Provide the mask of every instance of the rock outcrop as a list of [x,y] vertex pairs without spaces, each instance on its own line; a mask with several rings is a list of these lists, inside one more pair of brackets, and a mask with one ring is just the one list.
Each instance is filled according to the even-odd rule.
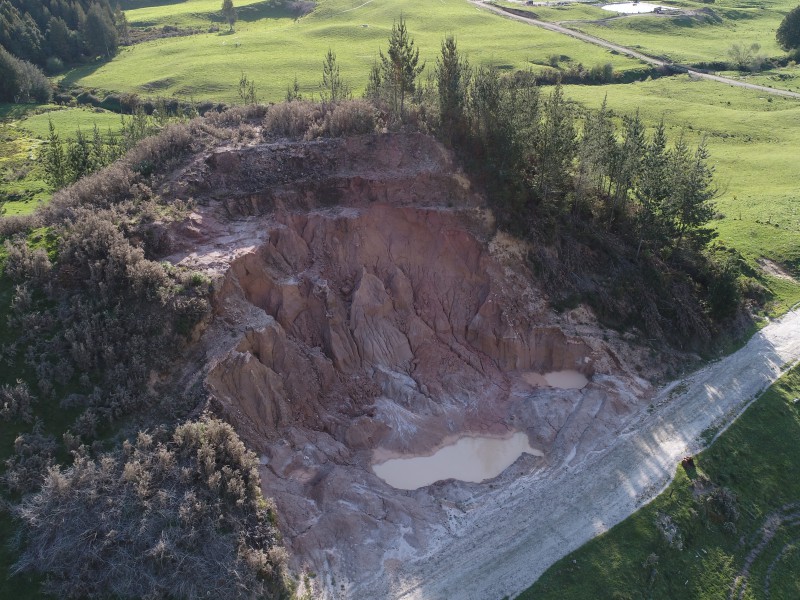
[[[214,321],[202,338],[209,362],[206,383],[217,407],[262,456],[264,492],[276,500],[283,530],[297,566],[305,565],[322,575],[321,584],[328,596],[358,597],[359,581],[380,576],[396,560],[410,560],[456,531],[451,512],[492,496],[492,486],[445,481],[410,493],[393,489],[371,472],[373,460],[406,454],[427,454],[463,434],[507,435],[522,430],[545,457],[524,456],[492,484],[499,486],[517,477],[541,476],[604,446],[647,396],[647,384],[629,371],[625,362],[637,352],[617,339],[609,344],[584,307],[561,317],[553,312],[517,252],[502,252],[488,212],[447,151],[430,138],[419,135],[386,135],[318,142],[269,144],[223,149],[193,167],[172,191],[178,196],[204,197],[192,217],[173,231],[176,253],[171,259],[218,275]],[[568,369],[581,372],[591,381],[584,389],[564,390],[535,386],[527,375]]]

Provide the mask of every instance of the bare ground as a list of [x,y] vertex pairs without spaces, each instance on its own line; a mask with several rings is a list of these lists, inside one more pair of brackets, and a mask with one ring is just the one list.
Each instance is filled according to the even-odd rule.
[[424,557],[396,566],[396,572],[350,589],[349,598],[443,599],[482,600],[516,595],[534,582],[552,563],[614,525],[657,496],[672,479],[679,458],[702,449],[701,434],[709,428],[724,430],[771,383],[793,363],[800,359],[800,312],[794,311],[762,330],[741,350],[665,387],[654,399],[654,410],[631,421],[610,447],[570,466],[554,465],[546,471],[520,477],[491,496],[487,496],[453,520],[452,534],[443,535]]

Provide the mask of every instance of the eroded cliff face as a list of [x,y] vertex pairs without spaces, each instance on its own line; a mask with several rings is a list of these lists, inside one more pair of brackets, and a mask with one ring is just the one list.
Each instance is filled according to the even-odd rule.
[[[276,499],[283,531],[296,564],[322,574],[318,583],[328,596],[358,597],[361,583],[391,571],[397,561],[414,560],[458,533],[459,521],[475,503],[491,501],[492,491],[520,477],[544,476],[604,446],[646,399],[649,386],[627,369],[637,351],[618,340],[610,345],[585,308],[560,316],[553,313],[525,266],[523,246],[494,232],[490,216],[445,149],[422,135],[387,135],[321,142],[268,144],[220,150],[175,183],[175,195],[205,195],[193,216],[173,231],[178,251],[171,259],[216,274],[215,318],[201,339],[208,361],[206,383],[217,407],[261,456],[264,493]],[[522,430],[544,457],[525,455],[496,480],[480,484],[447,481],[411,492],[395,490],[371,471],[373,461],[406,454],[428,454],[464,434],[505,436]],[[576,369],[591,380],[581,391],[532,386],[530,374]]]

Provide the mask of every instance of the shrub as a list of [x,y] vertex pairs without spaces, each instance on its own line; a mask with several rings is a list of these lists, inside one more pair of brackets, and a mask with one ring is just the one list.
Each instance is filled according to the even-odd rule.
[[37,571],[48,576],[44,589],[62,598],[165,598],[286,598],[285,554],[274,526],[274,508],[261,496],[257,456],[248,451],[229,424],[206,417],[180,426],[170,436],[166,431],[140,432],[134,442],[126,442],[121,452],[102,455],[96,461],[78,453],[73,466],[67,469],[52,468],[47,472],[41,491],[25,500],[14,512],[22,521],[27,547],[14,567],[15,572]]
[[18,59],[9,53],[0,45],[0,101],[19,103],[33,102],[46,103],[52,99],[52,88],[48,79],[40,69],[30,62]]
[[40,423],[37,422],[32,433],[19,435],[14,442],[14,454],[5,463],[6,471],[2,479],[8,490],[13,493],[23,494],[38,490],[48,470],[53,464],[53,460],[56,449],[55,440],[50,436],[46,436],[41,433]]
[[16,420],[21,420],[29,423],[33,421],[32,407],[34,400],[27,385],[22,380],[17,380],[16,385],[12,386],[8,385],[3,385],[0,389],[0,419],[5,421]]
[[54,75],[59,73],[64,70],[64,64],[62,60],[57,57],[52,56],[47,58],[46,65],[46,69],[49,74]]
[[338,103],[328,117],[328,130],[330,135],[335,137],[373,133],[376,127],[376,110],[372,104],[364,100],[352,100]]
[[318,104],[302,100],[275,104],[269,108],[264,121],[264,127],[266,132],[283,137],[302,138],[314,124],[318,126],[323,122],[324,115],[322,107]]

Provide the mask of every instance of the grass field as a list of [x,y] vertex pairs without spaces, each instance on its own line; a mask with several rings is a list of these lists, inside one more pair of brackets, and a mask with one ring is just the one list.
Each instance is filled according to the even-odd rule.
[[[673,139],[682,133],[695,142],[705,137],[711,154],[711,162],[715,167],[719,196],[716,201],[718,217],[714,222],[721,242],[738,250],[755,266],[758,259],[764,257],[791,269],[795,275],[800,274],[800,194],[797,185],[797,158],[800,145],[800,101],[777,97],[766,97],[761,93],[691,78],[685,75],[630,84],[598,87],[582,86],[565,86],[567,96],[589,107],[598,107],[607,95],[609,107],[620,113],[629,114],[639,110],[644,120],[653,126],[663,117]],[[800,300],[800,286],[770,277],[769,285],[777,295],[776,311],[784,310]]]
[[[138,27],[173,25],[183,27],[195,27],[206,28],[213,24],[227,23],[223,18],[221,12],[221,0],[184,0],[164,3],[159,5],[143,6],[126,11],[126,17],[131,26]],[[291,17],[294,13],[290,9],[279,6],[269,0],[237,0],[235,4],[239,21],[247,22],[267,18]],[[142,4],[129,2],[128,5],[135,7]]]
[[[257,85],[260,98],[267,101],[282,100],[288,85],[296,78],[305,94],[319,93],[323,57],[330,47],[337,53],[343,77],[357,93],[366,85],[369,71],[381,48],[385,49],[393,21],[403,15],[424,59],[432,68],[444,36],[451,33],[457,37],[460,49],[468,55],[473,64],[494,65],[507,70],[537,68],[547,64],[552,54],[564,55],[588,67],[611,62],[617,71],[640,68],[642,63],[554,33],[540,30],[480,10],[463,0],[374,0],[365,4],[363,0],[321,0],[314,12],[302,18],[269,18],[237,24],[236,34],[221,33],[158,40],[126,48],[109,63],[81,68],[67,74],[64,82],[93,88],[200,99],[234,100],[240,74],[243,70]],[[164,5],[152,9],[169,15],[173,5]],[[206,2],[195,0],[185,5]]]
[[667,4],[680,4],[684,10],[695,13],[676,16],[646,14],[629,16],[600,22],[571,23],[570,27],[650,54],[684,64],[728,60],[727,50],[735,43],[748,45],[758,43],[761,47],[760,52],[768,57],[784,55],[775,40],[775,32],[784,15],[796,5],[795,0],[765,0],[761,3],[748,0],[723,0],[712,4],[685,2]]
[[[530,589],[518,597],[522,600],[647,600],[716,600],[728,598],[730,587],[743,568],[747,556],[753,559],[744,595],[738,596],[746,600],[766,599],[765,586],[769,578],[769,598],[787,600],[800,597],[800,407],[794,400],[800,395],[800,367],[795,367],[745,412],[743,416],[710,447],[696,458],[697,470],[679,468],[674,482],[654,501],[609,531],[553,565]],[[731,515],[709,495],[714,488],[726,488],[735,494],[739,518],[731,521]],[[665,514],[676,526],[683,544],[668,543],[655,522]],[[759,552],[756,548],[769,528],[774,534]]]
[[51,119],[62,140],[73,137],[77,128],[91,135],[95,123],[104,135],[108,130],[118,131],[121,123],[119,115],[101,109],[81,108],[65,109],[55,106],[15,105],[0,104],[0,214],[11,216],[31,213],[40,202],[47,202],[53,193],[45,181],[44,172],[37,159],[43,142],[49,136],[49,121]]

